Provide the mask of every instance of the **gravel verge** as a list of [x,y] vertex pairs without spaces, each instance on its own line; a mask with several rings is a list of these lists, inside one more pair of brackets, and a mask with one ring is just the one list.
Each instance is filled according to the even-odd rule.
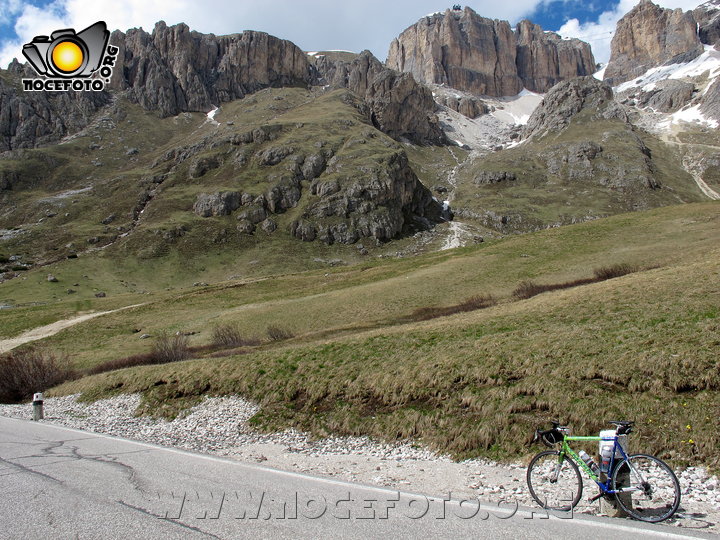
[[[257,405],[235,396],[207,399],[171,422],[132,416],[140,401],[140,395],[121,395],[91,403],[78,403],[75,396],[45,399],[45,422],[155,444],[228,457],[242,461],[261,463],[265,466],[412,492],[438,495],[452,493],[453,497],[470,497],[493,503],[508,502],[532,507],[536,506],[527,492],[524,463],[502,464],[480,459],[457,462],[414,444],[407,443],[387,444],[375,442],[365,437],[333,437],[314,441],[306,434],[293,430],[264,435],[253,430],[246,422],[260,409]],[[720,533],[720,481],[701,467],[691,467],[677,472],[682,491],[681,509],[669,523],[681,527],[700,529]],[[0,415],[17,418],[31,419],[33,407],[25,405],[0,405]],[[599,513],[599,503],[586,503],[590,491],[589,480],[584,478],[585,494],[575,511],[595,514]]]

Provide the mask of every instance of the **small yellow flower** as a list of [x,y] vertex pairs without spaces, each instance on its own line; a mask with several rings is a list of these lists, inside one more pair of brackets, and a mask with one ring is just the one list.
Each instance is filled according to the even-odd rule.
[[686,426],[687,430],[691,430],[692,428],[690,424],[689,424]]
[[689,439],[688,442],[688,444],[692,444],[690,445],[694,444],[694,440],[693,439]]

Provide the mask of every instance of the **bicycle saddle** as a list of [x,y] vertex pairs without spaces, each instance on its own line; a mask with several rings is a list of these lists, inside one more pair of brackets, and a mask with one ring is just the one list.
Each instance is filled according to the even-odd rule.
[[633,424],[634,426],[634,421],[609,421],[608,423],[615,425],[617,428],[617,435],[629,434],[632,430]]

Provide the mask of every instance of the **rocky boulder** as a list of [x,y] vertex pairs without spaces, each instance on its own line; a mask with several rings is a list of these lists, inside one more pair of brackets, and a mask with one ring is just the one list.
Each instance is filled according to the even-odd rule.
[[220,192],[209,194],[205,193],[199,194],[193,206],[193,210],[199,217],[223,216],[228,215],[240,207],[241,193],[232,191],[230,192]]
[[704,49],[698,34],[697,23],[692,12],[684,12],[680,9],[673,10],[661,8],[649,0],[642,0],[619,21],[611,45],[611,57],[605,72],[605,80],[614,86],[642,75],[649,69],[660,65],[687,62],[699,56]]
[[194,160],[190,166],[188,173],[191,178],[199,178],[203,176],[208,172],[219,167],[220,166],[220,162],[218,158],[214,156],[206,156]]
[[511,181],[515,181],[517,178],[515,173],[503,171],[483,171],[474,179],[474,183],[479,185],[484,184],[496,184]]
[[539,27],[527,21],[520,23],[514,31],[508,22],[483,18],[467,6],[463,11],[448,10],[424,18],[404,31],[391,43],[387,65],[399,71],[410,72],[419,81],[431,84],[442,84],[476,94],[492,96],[509,96],[518,94],[524,87],[543,93],[557,82],[566,78],[592,74],[595,70],[595,63],[589,45],[578,40],[564,40],[555,34],[543,32]]
[[435,96],[436,102],[471,119],[474,119],[490,111],[487,105],[480,99],[470,96],[443,95],[445,96]]

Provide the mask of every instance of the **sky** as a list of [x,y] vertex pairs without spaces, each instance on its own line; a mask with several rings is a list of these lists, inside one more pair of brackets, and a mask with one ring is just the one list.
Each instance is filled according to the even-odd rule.
[[[193,30],[220,35],[252,30],[264,31],[281,38],[291,40],[305,51],[346,50],[357,52],[368,49],[384,62],[392,39],[425,15],[446,9],[452,5],[430,0],[333,0],[191,0],[36,0],[25,2],[18,0],[0,0],[0,67],[6,67],[15,56],[23,62],[22,45],[38,35],[48,35],[56,29],[74,28],[77,32],[102,19],[110,29],[128,30],[139,26],[150,32],[158,20],[164,20],[168,25],[184,22]],[[513,24],[525,18],[568,37],[578,37],[591,43],[597,61],[603,63],[609,59],[611,41],[616,22],[636,4],[637,0],[476,0],[465,3],[482,16],[506,20]],[[692,9],[705,0],[654,0],[662,7]]]

